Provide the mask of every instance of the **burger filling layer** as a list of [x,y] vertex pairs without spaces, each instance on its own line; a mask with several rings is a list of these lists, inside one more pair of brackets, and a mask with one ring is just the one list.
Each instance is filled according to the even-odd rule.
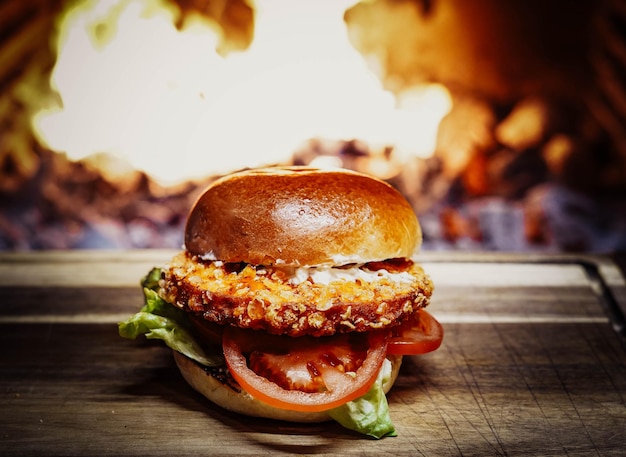
[[355,331],[364,331],[393,326],[428,304],[433,288],[431,280],[418,265],[409,260],[401,259],[331,268],[266,266],[203,260],[186,252],[180,252],[163,271],[159,292],[162,298],[180,308],[218,324],[230,324],[243,328],[261,329],[270,333],[297,336],[307,335],[320,336]]

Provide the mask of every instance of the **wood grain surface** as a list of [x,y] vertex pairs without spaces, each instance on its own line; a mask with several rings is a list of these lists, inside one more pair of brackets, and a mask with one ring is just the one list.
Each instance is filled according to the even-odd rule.
[[398,436],[377,441],[350,432],[332,422],[310,426],[243,417],[215,407],[185,384],[175,366],[170,351],[157,341],[130,341],[118,337],[116,323],[135,311],[143,304],[138,282],[151,266],[166,263],[172,251],[0,253],[0,456],[73,455],[77,456],[104,455],[219,455],[302,454],[306,455],[559,456],[622,456],[626,451],[626,344],[624,340],[625,282],[619,270],[608,258],[566,256],[424,253],[422,263],[437,285],[430,310],[444,325],[446,333],[442,347],[432,354],[405,358],[399,379],[388,397]]

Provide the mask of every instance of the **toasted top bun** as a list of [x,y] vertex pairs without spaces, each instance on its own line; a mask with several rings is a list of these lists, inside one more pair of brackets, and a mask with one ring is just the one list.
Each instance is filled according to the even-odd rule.
[[[303,423],[325,422],[331,419],[326,412],[303,412],[280,409],[267,404],[255,399],[249,394],[243,390],[237,391],[220,381],[204,370],[202,366],[177,351],[173,352],[176,363],[182,375],[189,385],[212,402],[227,410],[249,416]],[[386,394],[396,381],[402,361],[402,356],[387,355],[388,359],[391,363],[391,377],[383,386],[383,390]]]
[[188,251],[205,259],[266,265],[280,264],[305,266],[334,265],[380,261],[392,258],[411,258],[420,247],[422,239],[418,220],[411,206],[399,192],[383,181],[361,174],[344,170],[322,170],[305,167],[279,167],[245,171],[226,176],[214,182],[197,200],[189,215],[185,231],[185,246]]

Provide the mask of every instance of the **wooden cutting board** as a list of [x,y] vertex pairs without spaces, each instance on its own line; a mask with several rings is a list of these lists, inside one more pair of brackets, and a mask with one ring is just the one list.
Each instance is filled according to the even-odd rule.
[[0,253],[0,456],[55,455],[257,455],[261,454],[491,456],[504,455],[626,455],[626,345],[625,340],[626,282],[611,260],[601,257],[425,253],[421,260],[437,287],[429,310],[443,323],[446,333],[442,347],[432,354],[405,358],[400,376],[388,399],[398,436],[377,441],[354,434],[333,423],[302,425],[243,417],[215,407],[185,384],[174,364],[170,351],[157,341],[121,339],[115,324],[137,310],[143,302],[138,282],[151,266],[166,263],[172,251]]

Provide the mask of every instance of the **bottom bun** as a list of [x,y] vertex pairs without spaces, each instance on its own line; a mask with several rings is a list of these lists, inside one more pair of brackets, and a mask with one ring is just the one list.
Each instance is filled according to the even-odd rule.
[[[227,410],[249,416],[295,422],[307,423],[322,422],[332,420],[326,412],[304,412],[279,409],[255,399],[249,394],[243,390],[237,391],[210,374],[200,365],[177,351],[173,351],[176,364],[188,384],[212,402]],[[402,361],[402,356],[387,355],[392,367],[390,379],[382,386],[385,393],[389,391],[397,378]]]

